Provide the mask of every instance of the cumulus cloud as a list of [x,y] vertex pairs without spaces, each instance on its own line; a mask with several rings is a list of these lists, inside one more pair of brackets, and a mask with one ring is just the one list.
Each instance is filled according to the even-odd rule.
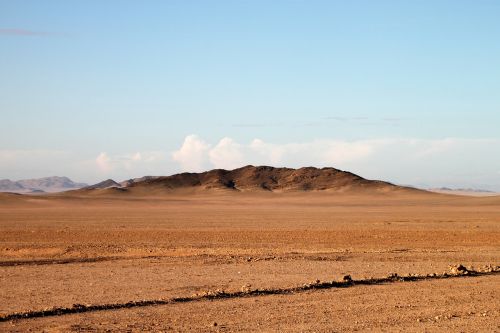
[[253,154],[246,155],[256,157],[252,159],[261,163],[275,165],[301,166],[308,165],[324,166],[357,160],[367,156],[373,153],[373,143],[365,142],[352,142],[332,140],[316,140],[311,142],[279,144],[267,143],[259,139],[255,139],[247,146]]
[[101,152],[95,160],[97,165],[100,170],[104,172],[108,172],[112,170],[113,168],[111,164],[111,160],[107,154],[108,153],[102,152]]
[[213,148],[208,151],[209,159],[213,166],[217,168],[232,169],[239,167],[245,163],[244,149],[241,145],[237,143],[231,138],[226,137],[221,139],[217,145]]
[[208,142],[195,135],[188,135],[178,149],[170,154],[165,151],[145,151],[117,154],[112,152],[90,153],[82,158],[82,153],[51,150],[0,150],[0,178],[22,179],[54,175],[67,176],[77,181],[96,182],[106,177],[121,180],[148,175],[168,175],[181,171],[197,172],[217,168],[232,169],[247,165],[269,165],[279,167],[328,166],[353,172],[367,178],[387,180],[395,183],[431,187],[472,187],[500,191],[500,154],[496,153],[500,145],[500,139],[462,139],[458,138],[428,139],[408,139],[400,138],[357,140],[344,140],[324,139],[299,142],[281,143],[270,142],[257,138],[247,142],[240,142],[228,136],[214,142]]
[[353,142],[330,140],[318,140],[309,142],[280,144],[269,143],[259,139],[254,139],[248,144],[237,143],[234,139],[227,137],[222,138],[219,142],[213,145],[206,142],[194,135],[186,137],[180,149],[172,153],[173,160],[179,163],[183,171],[199,171],[214,168],[232,169],[249,164],[256,164],[296,166],[310,165],[325,166],[358,160],[373,154],[376,146],[380,142],[372,141],[361,141]]
[[479,140],[446,138],[435,140],[413,139],[381,139],[346,141],[325,139],[299,143],[290,143],[278,144],[266,142],[260,139],[255,139],[246,145],[226,136],[214,145],[207,143],[194,134],[186,137],[180,149],[172,154],[174,161],[178,162],[184,171],[198,171],[213,167],[231,169],[250,164],[259,164],[295,166],[299,167],[308,165],[319,166],[348,166],[375,158],[392,156],[392,160],[385,163],[398,164],[398,157],[402,161],[413,161],[420,159],[438,157],[442,154],[464,149],[469,149],[473,146],[479,146],[495,140]]
[[500,145],[499,139],[464,139],[454,138],[432,139],[410,139],[400,138],[357,140],[352,141],[327,139],[288,143],[273,143],[258,139],[245,143],[238,142],[231,138],[225,137],[213,144],[207,142],[194,135],[189,135],[185,140],[180,149],[173,153],[173,160],[178,163],[182,171],[200,171],[215,168],[234,169],[248,164],[295,167],[311,166],[322,167],[329,166],[354,172],[369,178],[387,180],[403,184],[425,184],[442,185],[465,184],[465,173],[470,185],[479,184],[486,188],[500,185],[500,179],[490,179],[490,186],[483,180],[495,175],[500,163],[500,156],[491,153],[491,148]]
[[172,153],[173,160],[179,163],[184,171],[195,172],[199,171],[203,171],[208,165],[208,154],[211,146],[200,139],[195,135],[188,135],[185,139],[180,149]]

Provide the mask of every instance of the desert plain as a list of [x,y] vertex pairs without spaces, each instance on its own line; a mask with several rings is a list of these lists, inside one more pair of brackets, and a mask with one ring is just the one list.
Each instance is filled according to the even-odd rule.
[[[500,196],[472,197],[425,193],[349,193],[311,192],[272,193],[268,192],[242,193],[220,192],[191,194],[137,195],[112,190],[94,194],[23,195],[0,194],[0,332],[145,332],[238,332],[249,331],[272,332],[489,332],[500,331],[500,276],[498,269],[500,258]],[[467,270],[458,274],[449,267],[463,265]]]

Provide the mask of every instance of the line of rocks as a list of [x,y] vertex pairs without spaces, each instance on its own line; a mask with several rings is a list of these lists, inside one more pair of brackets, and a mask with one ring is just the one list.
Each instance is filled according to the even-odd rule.
[[388,283],[418,281],[422,280],[439,279],[480,276],[496,274],[500,273],[500,266],[487,265],[476,269],[470,267],[468,268],[462,265],[450,266],[450,270],[441,274],[434,273],[425,275],[412,274],[401,276],[395,273],[391,273],[386,277],[355,280],[349,275],[344,275],[340,281],[328,281],[324,282],[317,280],[303,285],[289,288],[252,289],[250,285],[246,285],[242,287],[241,291],[229,292],[221,289],[211,290],[185,297],[181,297],[166,299],[146,300],[132,301],[124,303],[102,304],[93,305],[75,304],[70,307],[56,307],[35,311],[17,312],[0,316],[0,322],[25,319],[91,312],[160,305],[191,302],[196,301],[260,296],[269,295],[276,295],[291,294],[314,290],[337,288],[345,288],[360,285],[376,285]]

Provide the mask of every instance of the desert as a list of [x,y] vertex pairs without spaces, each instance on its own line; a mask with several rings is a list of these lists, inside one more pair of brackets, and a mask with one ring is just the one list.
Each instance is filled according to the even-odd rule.
[[500,332],[500,1],[296,0],[170,0],[122,1],[0,0],[0,333],[133,332],[289,332],[328,333],[373,332]]
[[[170,181],[202,176],[194,174],[164,178],[163,183],[149,179],[124,188],[86,189],[43,195],[0,194],[1,260],[0,328],[5,331],[97,331],[309,331],[314,332],[397,331],[497,331],[499,319],[500,196],[479,197],[439,194],[371,181],[338,171],[323,179],[320,169],[289,169],[297,176],[288,191],[258,190],[256,185],[274,178],[275,184],[291,178],[280,169],[246,167],[200,183]],[[232,176],[230,189],[214,188],[214,180],[225,179]],[[328,177],[339,190],[314,190],[314,186],[324,186]],[[308,190],[298,189],[298,180],[308,183]],[[233,188],[246,187],[246,191]]]

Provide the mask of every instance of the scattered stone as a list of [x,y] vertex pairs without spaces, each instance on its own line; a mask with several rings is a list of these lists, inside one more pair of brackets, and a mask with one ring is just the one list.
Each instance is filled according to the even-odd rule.
[[250,284],[246,284],[242,286],[241,289],[242,292],[247,293],[251,292],[251,286]]
[[351,276],[349,275],[344,275],[342,279],[343,282],[347,283],[351,283],[353,281]]
[[451,266],[450,269],[451,273],[455,275],[467,275],[469,272],[466,267],[460,264],[459,265]]
[[484,272],[490,273],[493,272],[493,269],[492,265],[487,265],[483,267],[480,270]]
[[212,324],[214,327],[218,326],[217,322],[215,322]]

